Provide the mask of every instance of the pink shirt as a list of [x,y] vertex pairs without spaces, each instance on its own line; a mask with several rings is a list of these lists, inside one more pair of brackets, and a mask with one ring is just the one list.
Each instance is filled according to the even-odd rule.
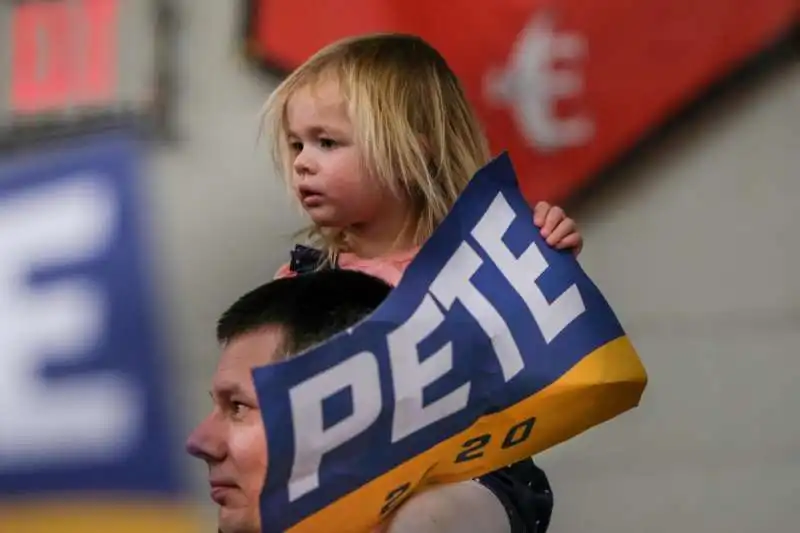
[[[405,270],[420,249],[416,247],[412,249],[391,253],[375,258],[365,259],[351,253],[341,253],[338,258],[338,266],[343,269],[359,271],[381,279],[393,286],[398,284]],[[280,268],[274,278],[290,277],[296,275],[289,267],[288,263]]]

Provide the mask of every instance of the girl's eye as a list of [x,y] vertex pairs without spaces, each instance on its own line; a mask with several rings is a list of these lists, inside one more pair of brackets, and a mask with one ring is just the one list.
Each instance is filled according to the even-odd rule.
[[293,152],[299,153],[303,148],[303,144],[298,141],[294,141],[289,143],[290,150]]
[[335,147],[336,146],[336,142],[334,140],[326,138],[321,138],[319,141],[321,147],[325,149],[330,149]]

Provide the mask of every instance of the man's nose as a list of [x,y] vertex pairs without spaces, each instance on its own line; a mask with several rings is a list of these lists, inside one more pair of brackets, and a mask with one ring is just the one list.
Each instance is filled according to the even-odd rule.
[[190,434],[186,442],[186,451],[192,456],[203,460],[207,462],[217,462],[222,461],[225,457],[226,452],[224,435],[222,433],[223,428],[217,423],[213,414],[211,414],[198,425]]

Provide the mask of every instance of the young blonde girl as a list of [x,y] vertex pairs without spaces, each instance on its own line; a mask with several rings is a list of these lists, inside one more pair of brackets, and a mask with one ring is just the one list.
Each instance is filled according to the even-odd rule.
[[[307,234],[316,248],[298,246],[292,254],[292,262],[280,268],[275,277],[289,276],[327,266],[363,271],[396,286],[410,261],[446,215],[473,175],[490,160],[488,143],[456,77],[440,54],[420,38],[406,35],[379,34],[342,40],[321,50],[282,82],[265,104],[266,123],[279,172],[312,222]],[[401,532],[409,518],[421,518],[443,531],[460,530],[458,516],[462,514],[474,525],[476,516],[492,516],[492,509],[503,511],[492,531],[545,531],[553,500],[544,474],[529,460],[460,485],[451,499],[447,488],[427,493],[434,501],[424,513],[411,506],[405,515],[401,506],[394,522],[386,523],[380,531]],[[540,201],[534,208],[534,221],[550,245],[579,252],[583,241],[573,221],[559,208]],[[471,513],[451,513],[454,503]],[[428,531],[413,521],[412,531]]]
[[[298,246],[293,254],[293,263],[282,266],[276,277],[293,275],[304,268],[328,265],[363,271],[396,285],[410,261],[446,215],[475,172],[491,160],[487,141],[456,77],[440,54],[420,38],[406,35],[382,34],[345,39],[322,49],[282,82],[265,104],[266,125],[279,172],[312,222],[307,234],[316,250]],[[540,201],[535,207],[534,221],[551,246],[579,251],[583,242],[574,222],[559,208]]]

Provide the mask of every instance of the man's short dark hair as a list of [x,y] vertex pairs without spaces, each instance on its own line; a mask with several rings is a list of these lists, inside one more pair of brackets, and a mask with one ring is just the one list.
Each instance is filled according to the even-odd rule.
[[224,345],[242,335],[270,326],[278,326],[285,332],[283,355],[290,356],[313,346],[354,325],[374,311],[387,297],[392,287],[380,279],[359,272],[334,269],[319,271],[288,278],[274,280],[259,287],[241,297],[220,317],[217,327],[217,340]]

